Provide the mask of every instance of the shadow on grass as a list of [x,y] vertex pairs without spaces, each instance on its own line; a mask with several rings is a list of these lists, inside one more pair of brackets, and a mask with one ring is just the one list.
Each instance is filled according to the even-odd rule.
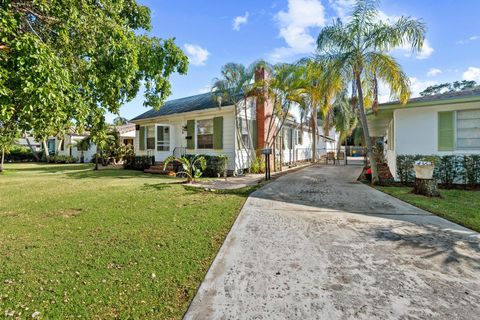
[[166,182],[162,183],[150,184],[145,183],[142,188],[142,190],[147,190],[151,189],[156,190],[163,190],[172,188],[173,185],[183,184],[183,181],[173,181],[171,182]]
[[59,173],[67,171],[72,171],[89,170],[93,169],[93,164],[88,163],[84,164],[57,164],[35,163],[29,163],[27,164],[15,164],[11,166],[6,165],[6,169],[11,172],[21,173],[24,172],[50,173]]
[[247,197],[256,190],[261,187],[258,185],[249,186],[237,189],[227,189],[221,190],[215,189],[216,190],[207,189],[203,188],[205,187],[199,187],[186,184],[182,186],[184,187],[183,188],[190,193],[196,194],[197,193],[204,193],[208,192],[210,193],[221,194],[236,195],[244,197]]

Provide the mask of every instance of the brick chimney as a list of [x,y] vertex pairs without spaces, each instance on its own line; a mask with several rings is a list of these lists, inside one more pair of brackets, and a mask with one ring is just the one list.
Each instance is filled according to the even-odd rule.
[[[257,134],[257,144],[256,148],[258,153],[264,148],[268,147],[271,148],[273,147],[273,137],[275,130],[275,124],[271,127],[269,133],[269,128],[271,119],[273,112],[273,104],[271,100],[265,95],[257,96],[256,101],[256,112]],[[259,81],[264,80],[270,78],[269,72],[262,67],[255,70],[255,81]]]

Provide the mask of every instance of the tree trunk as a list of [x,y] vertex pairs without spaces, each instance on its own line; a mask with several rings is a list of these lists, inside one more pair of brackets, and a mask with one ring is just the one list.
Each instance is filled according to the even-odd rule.
[[25,131],[24,136],[28,146],[29,147],[31,151],[33,156],[38,163],[40,159],[39,159],[38,155],[34,149],[33,148],[33,147],[30,142],[28,136]]
[[316,158],[317,150],[317,128],[318,130],[317,123],[317,108],[315,104],[312,107],[312,120],[311,124],[312,128],[312,163],[314,163],[318,160]]
[[0,172],[3,172],[3,168],[5,155],[5,151],[2,147],[2,152],[0,164]]
[[430,197],[440,197],[440,194],[438,190],[437,182],[433,179],[420,179],[416,178],[415,181],[414,189],[414,193]]
[[362,127],[368,156],[370,161],[370,165],[372,172],[372,184],[378,184],[379,180],[377,165],[376,160],[373,154],[372,139],[371,141],[364,105],[362,84],[361,82],[360,73],[356,72],[355,75],[358,96],[359,108],[359,116]]
[[48,146],[46,140],[43,140],[42,142],[44,150],[45,159],[46,163],[49,163],[49,159],[50,161]]
[[95,155],[95,165],[94,170],[98,170],[98,157],[99,159],[98,151]]
[[59,139],[59,143],[58,146],[56,150],[56,153],[54,154],[58,155],[61,150],[62,145],[64,141],[63,140],[62,138],[60,141]]
[[342,133],[340,133],[339,136],[339,140],[337,142],[337,157],[338,157],[341,151],[342,138]]

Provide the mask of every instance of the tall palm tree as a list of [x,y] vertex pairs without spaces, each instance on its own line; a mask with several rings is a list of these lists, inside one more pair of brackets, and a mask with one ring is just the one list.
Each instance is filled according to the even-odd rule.
[[342,90],[344,86],[342,77],[337,73],[330,71],[334,70],[329,66],[328,62],[320,58],[314,59],[302,59],[297,65],[301,79],[301,83],[293,98],[299,105],[301,109],[301,118],[310,117],[310,121],[312,136],[312,162],[316,162],[317,158],[316,154],[317,148],[316,144],[318,127],[318,118],[321,117],[328,120],[323,122],[324,131],[328,131],[331,124],[327,116],[332,111],[332,102],[333,98],[338,92]]
[[332,123],[339,134],[339,140],[337,143],[337,155],[340,153],[341,146],[344,141],[346,142],[348,136],[350,136],[358,124],[358,119],[356,113],[352,109],[350,100],[347,95],[347,91],[342,91],[336,98],[333,104],[333,109],[331,114],[332,118]]
[[[253,82],[255,69],[253,65],[249,67],[236,63],[228,63],[221,68],[221,78],[215,78],[211,90],[213,96],[220,107],[227,102],[233,103],[235,110],[236,120],[236,130],[238,139],[238,143],[246,153],[249,162],[251,163],[251,158],[256,156],[255,154],[251,154],[251,148],[243,142],[241,128],[242,123],[238,120],[243,113],[247,120],[247,100],[253,87]],[[247,132],[251,132],[248,121],[245,122]],[[249,133],[250,145],[252,147],[253,141]]]
[[[410,95],[409,80],[396,60],[387,53],[398,47],[410,46],[413,52],[422,50],[426,29],[424,22],[408,17],[402,17],[394,22],[383,22],[379,17],[378,0],[357,0],[350,20],[345,25],[339,20],[321,30],[317,40],[317,46],[320,55],[332,62],[334,69],[338,72],[348,81],[352,83],[352,92],[354,105],[359,115],[359,119],[363,129],[367,151],[370,160],[372,171],[372,183],[378,183],[378,176],[377,165],[373,155],[372,143],[367,122],[365,107],[372,107],[375,113],[378,106],[378,81],[384,81],[390,88],[392,98],[399,99],[403,105],[407,102]],[[364,92],[364,88],[372,94],[371,105],[365,103],[368,97]]]

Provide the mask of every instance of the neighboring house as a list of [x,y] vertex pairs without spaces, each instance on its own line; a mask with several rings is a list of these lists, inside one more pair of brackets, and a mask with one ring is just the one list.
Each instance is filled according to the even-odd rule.
[[[78,142],[89,137],[89,132],[78,133],[73,127],[68,134],[65,134],[63,140],[60,140],[56,137],[52,137],[47,140],[47,144],[50,154],[55,154],[59,147],[60,147],[58,155],[72,156],[81,161],[82,152],[77,147]],[[120,142],[129,145],[133,145],[135,137],[135,124],[131,123],[114,127],[119,133]],[[91,142],[90,149],[83,151],[84,162],[90,162],[97,151],[96,145]]]
[[[269,101],[258,102],[255,98],[248,98],[245,102],[247,107],[241,107],[238,115],[235,114],[235,108],[232,102],[215,100],[211,93],[206,93],[199,95],[168,101],[157,111],[152,109],[131,120],[136,126],[135,151],[137,155],[153,155],[158,163],[171,155],[179,156],[185,154],[227,155],[228,159],[227,169],[231,172],[240,172],[249,168],[251,159],[265,147],[268,135],[272,139],[272,133],[270,120],[273,108]],[[280,157],[280,147],[283,151],[281,159],[284,164],[311,159],[311,135],[306,124],[302,129],[300,125],[289,119],[282,128],[282,132],[277,137],[274,153]],[[333,140],[333,138],[324,138],[318,135],[319,147],[324,140]],[[239,124],[237,129],[236,122]]]
[[[17,139],[17,144],[20,146],[29,148],[29,144],[30,142],[30,146],[34,149],[32,150],[37,152],[40,151],[41,151],[41,143],[35,140],[33,137],[29,136],[25,138],[21,138]],[[28,138],[28,142],[27,140]]]
[[384,137],[386,144],[386,158],[392,175],[396,178],[396,156],[401,155],[445,155],[480,154],[480,88],[472,90],[453,93],[448,93],[410,99],[407,105],[401,105],[397,102],[381,104],[377,115],[369,114],[368,119],[371,137]]

